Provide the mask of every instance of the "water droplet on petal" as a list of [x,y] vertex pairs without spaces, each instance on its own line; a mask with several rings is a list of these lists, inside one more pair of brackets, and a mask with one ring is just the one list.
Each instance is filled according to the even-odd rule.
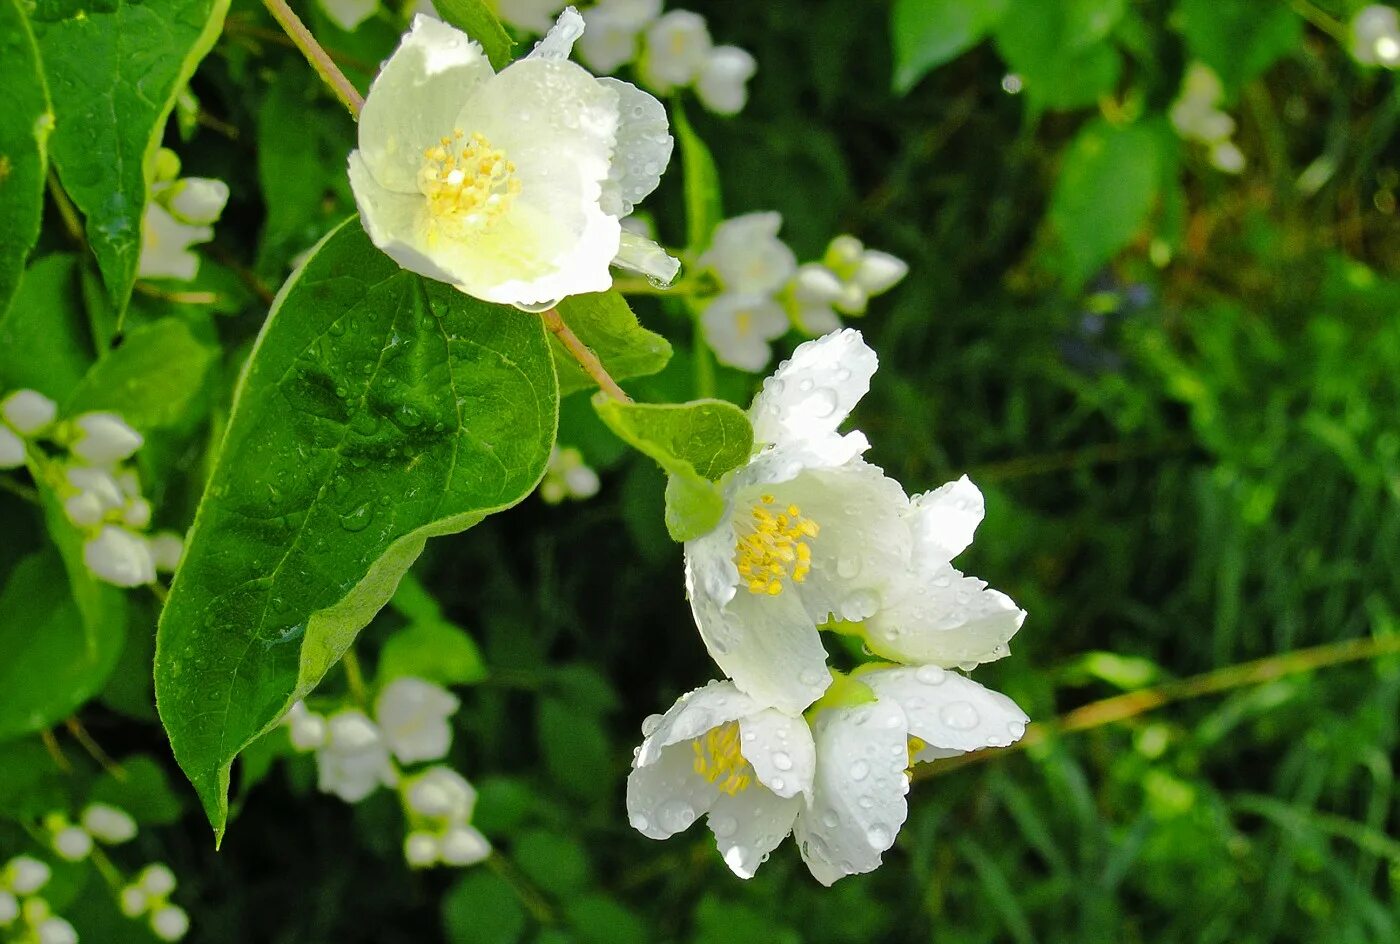
[[820,388],[812,393],[808,401],[811,414],[817,418],[824,418],[832,416],[837,410],[838,399],[836,393],[829,388]]
[[723,838],[733,834],[737,828],[737,820],[731,816],[720,816],[711,818],[710,823],[713,832],[717,838]]
[[918,668],[916,672],[916,678],[919,682],[930,685],[941,685],[946,679],[947,675],[946,670],[940,667],[932,665],[925,665]]
[[866,835],[867,840],[874,849],[881,851],[889,847],[892,842],[892,837],[888,828],[880,824],[874,824],[868,828]]
[[658,812],[658,821],[661,828],[670,833],[675,833],[683,831],[693,823],[697,813],[690,804],[683,801],[673,800],[664,804]]
[[958,730],[969,730],[975,727],[979,721],[979,716],[975,708],[971,703],[964,701],[959,701],[945,705],[940,712],[940,717],[943,723],[949,727]]
[[780,751],[774,753],[772,757],[773,764],[777,769],[786,771],[792,769],[793,765],[791,757],[785,752]]
[[630,817],[630,823],[636,830],[644,832],[649,828],[650,824],[648,818],[643,815],[638,814]]
[[1009,732],[1014,740],[1022,737],[1026,730],[1026,723],[1019,720],[1008,721],[1007,727]]
[[862,760],[857,760],[852,765],[849,772],[851,779],[855,781],[860,781],[865,779],[869,773],[869,764]]

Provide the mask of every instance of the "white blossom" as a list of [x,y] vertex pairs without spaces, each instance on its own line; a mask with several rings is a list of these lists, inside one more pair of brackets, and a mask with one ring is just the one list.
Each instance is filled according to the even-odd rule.
[[818,336],[837,330],[841,327],[841,321],[833,306],[842,297],[843,285],[837,275],[822,263],[807,263],[800,266],[784,290],[782,298],[789,315],[799,330],[811,336]]
[[602,0],[582,13],[588,27],[579,42],[580,56],[590,68],[599,73],[610,73],[634,59],[637,53],[639,33],[660,15],[662,0]]
[[596,78],[566,59],[584,21],[570,8],[530,55],[495,74],[478,45],[455,28],[420,15],[371,86],[359,123],[359,148],[350,155],[350,178],[364,227],[376,245],[404,267],[486,300],[540,310],[569,295],[606,290],[611,285],[610,264],[642,266],[651,277],[662,278],[655,245],[622,240],[619,219],[656,187],[673,149],[664,110],[655,98],[623,81]]
[[[162,278],[189,281],[197,274],[199,258],[189,247],[213,240],[212,225],[220,216],[228,197],[228,186],[222,181],[204,178],[187,178],[177,182],[159,182],[153,187],[152,198],[147,204],[142,223],[141,251],[138,263],[138,275],[143,278]],[[178,174],[178,160],[175,165]]]
[[836,310],[848,315],[857,316],[864,314],[870,299],[889,290],[907,275],[908,265],[902,260],[886,252],[866,248],[860,240],[851,235],[840,235],[833,239],[823,260],[825,266],[840,282],[841,290],[831,304]]
[[8,891],[0,889],[0,927],[8,927],[20,914],[20,906],[19,901],[15,895]]
[[467,866],[482,861],[491,854],[491,846],[486,837],[473,827],[466,825],[457,825],[448,829],[440,839],[440,856],[443,863],[452,866]]
[[117,525],[105,525],[97,534],[84,543],[83,552],[84,563],[98,578],[117,586],[130,588],[152,583],[156,578],[155,565],[148,542],[141,536]]
[[539,34],[548,33],[556,17],[566,5],[565,0],[502,0],[497,4],[498,16],[502,21],[524,32]]
[[38,944],[78,944],[79,938],[75,929],[67,920],[57,916],[51,916],[37,925],[35,931]]
[[379,730],[364,713],[356,709],[346,709],[329,716],[327,743],[316,752],[319,790],[336,795],[347,803],[358,803],[382,785],[393,785],[398,779],[389,756],[389,751]]
[[12,430],[8,426],[0,425],[0,469],[17,468],[25,464],[26,449],[24,441]]
[[556,445],[552,450],[545,474],[539,486],[540,498],[548,504],[559,504],[567,499],[585,500],[596,495],[600,487],[600,481],[597,472],[587,465],[581,452],[575,447],[560,447]]
[[105,803],[91,803],[81,813],[81,826],[95,839],[106,844],[121,844],[134,838],[137,833],[137,823],[126,811]]
[[290,742],[295,749],[303,752],[316,750],[326,746],[329,736],[329,726],[324,715],[309,710],[303,701],[297,701],[282,720],[282,724],[287,727]]
[[429,768],[407,782],[404,789],[405,804],[411,812],[423,817],[443,819],[456,823],[465,823],[470,820],[476,801],[476,792],[469,782],[456,771],[449,767],[440,765]]
[[177,222],[199,226],[210,226],[220,218],[230,195],[228,185],[221,180],[209,178],[183,178],[162,191],[162,201]]
[[101,523],[109,513],[123,508],[127,499],[111,470],[86,466],[70,466],[65,469],[64,508],[65,514],[73,524],[81,528],[91,528]]
[[22,855],[9,860],[0,876],[0,886],[4,886],[21,896],[29,896],[34,894],[47,884],[51,876],[51,869],[45,862],[30,856]]
[[0,415],[11,428],[22,436],[29,437],[43,431],[53,423],[57,414],[57,405],[53,400],[36,391],[28,389],[21,389],[12,393],[0,403]]
[[1237,127],[1234,119],[1218,107],[1225,97],[1224,87],[1218,76],[1211,68],[1200,62],[1192,62],[1187,68],[1179,95],[1169,108],[1169,119],[1180,137],[1206,145],[1210,162],[1218,169],[1234,175],[1243,171],[1246,161],[1244,154],[1231,139]]
[[177,569],[183,555],[184,547],[184,539],[179,533],[164,531],[152,535],[149,540],[150,548],[157,571],[172,573]]
[[70,862],[82,861],[90,855],[93,848],[93,839],[86,831],[77,826],[66,825],[52,833],[51,846],[54,852],[61,858]]
[[638,70],[644,84],[660,94],[667,94],[675,88],[689,86],[698,76],[712,47],[712,41],[704,17],[691,11],[674,10],[658,18],[646,28],[644,49]]
[[150,906],[150,899],[146,892],[137,884],[129,884],[120,890],[118,903],[122,914],[129,918],[136,918],[147,912]]
[[756,72],[756,63],[753,56],[743,49],[732,46],[718,46],[709,51],[701,67],[695,83],[695,90],[702,103],[710,111],[724,115],[734,115],[743,110],[748,98],[747,84]]
[[1394,69],[1400,66],[1400,11],[1390,6],[1375,4],[1360,9],[1353,17],[1350,25],[1352,54],[1360,63]]
[[699,316],[706,343],[712,348],[719,362],[755,374],[765,368],[771,359],[770,343],[785,334],[789,327],[789,319],[782,306],[771,298],[764,295],[725,292],[711,299]]
[[715,228],[710,245],[698,261],[700,266],[713,272],[724,293],[758,296],[773,296],[780,290],[796,270],[795,254],[777,235],[782,223],[781,214],[769,211],[752,213],[725,220]]
[[153,911],[150,918],[150,926],[156,937],[163,941],[176,941],[184,937],[190,926],[190,921],[187,913],[181,908],[175,905],[167,904]]
[[172,870],[166,865],[162,863],[154,863],[145,867],[139,875],[137,880],[141,889],[152,898],[163,899],[176,889],[176,878]]
[[342,30],[353,32],[379,9],[379,0],[320,0],[321,6],[334,23]]
[[393,680],[379,695],[375,703],[375,716],[385,743],[399,761],[405,764],[438,759],[446,755],[451,746],[452,730],[448,719],[460,708],[460,700],[442,687],[418,678],[404,677]]
[[427,868],[437,863],[441,857],[441,845],[439,839],[434,833],[424,830],[417,830],[409,833],[406,837],[404,843],[404,856],[407,863],[413,868]]
[[93,466],[111,466],[131,457],[143,444],[144,438],[118,415],[110,412],[90,412],[76,417],[72,422],[74,436],[69,448],[74,455]]

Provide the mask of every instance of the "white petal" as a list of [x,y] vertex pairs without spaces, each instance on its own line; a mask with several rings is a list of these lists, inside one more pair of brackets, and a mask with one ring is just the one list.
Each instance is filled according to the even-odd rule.
[[726,292],[714,298],[700,316],[706,339],[721,363],[752,372],[762,371],[772,357],[768,342],[785,334],[789,327],[789,321],[780,305],[767,296]]
[[889,848],[907,816],[907,725],[904,713],[894,701],[878,701],[872,704],[821,711],[812,725],[818,752],[813,804],[800,813],[793,831],[805,862],[818,881],[827,886],[845,875],[872,871],[880,865],[882,853]]
[[740,720],[740,751],[753,767],[760,783],[780,797],[794,797],[800,794],[810,797],[815,765],[815,747],[809,726],[801,716],[790,715],[774,709],[765,709]]
[[680,261],[669,254],[653,240],[630,231],[624,226],[620,239],[619,251],[612,265],[640,273],[659,286],[669,286],[674,280],[680,269]]
[[424,150],[451,133],[462,105],[474,88],[493,73],[480,47],[462,32],[438,20],[420,14],[371,85],[359,120],[358,145],[367,167],[381,186],[401,193],[418,194],[418,174],[424,159]]
[[109,412],[93,412],[80,415],[73,422],[78,431],[78,437],[70,447],[72,453],[89,464],[100,466],[108,466],[131,457],[143,444],[144,438],[117,414]]
[[640,72],[645,83],[659,93],[668,93],[673,87],[689,85],[698,74],[712,45],[705,19],[698,14],[683,10],[675,10],[660,17],[647,28],[645,34],[645,50],[640,66]]
[[452,730],[447,720],[460,706],[459,700],[444,688],[417,678],[404,677],[396,679],[381,692],[375,703],[375,716],[386,744],[402,763],[436,760],[446,755],[451,746]]
[[86,566],[97,576],[106,582],[122,587],[138,587],[155,581],[155,566],[147,542],[140,536],[118,526],[108,525],[101,529],[97,536],[88,540],[83,546],[83,559]]
[[655,97],[629,83],[610,78],[597,80],[617,93],[619,121],[608,182],[603,191],[603,210],[619,218],[631,213],[634,207],[656,188],[670,160],[674,145],[664,107]]
[[0,469],[6,469],[17,468],[24,465],[26,452],[24,441],[7,426],[0,425]]
[[321,0],[321,5],[336,25],[348,32],[352,32],[375,12],[379,5],[378,0]]
[[832,435],[867,391],[878,362],[875,352],[866,345],[859,331],[846,329],[803,344],[764,383],[749,411],[754,427],[756,441],[766,443],[798,442]]
[[792,442],[766,448],[735,473],[733,483],[736,489],[759,483],[775,484],[790,481],[807,470],[839,468],[857,459],[871,447],[864,434],[857,430],[841,436],[834,435],[807,441]]
[[703,63],[696,83],[696,91],[702,102],[708,110],[724,115],[732,115],[742,111],[747,100],[747,83],[756,72],[756,63],[752,55],[742,49],[732,46],[721,46],[713,48]]
[[827,305],[819,305],[814,304],[797,307],[793,312],[793,318],[800,331],[809,336],[815,337],[838,330],[842,327],[842,321],[833,308]]
[[904,278],[908,271],[908,264],[891,254],[875,250],[866,250],[863,254],[854,276],[855,282],[869,295],[873,296],[887,291]]
[[660,17],[662,9],[662,0],[600,0],[594,9],[605,11],[611,16],[618,17],[634,29],[640,29]]
[[981,491],[964,475],[958,480],[912,498],[910,524],[914,537],[914,554],[940,561],[951,561],[971,544],[977,527],[984,518],[985,504]]
[[962,574],[949,564],[933,563],[921,565],[906,583],[887,598],[884,606],[864,623],[863,631],[869,648],[886,659],[908,663],[928,663],[950,667],[992,662],[1009,654],[1006,645],[1023,624],[1026,614],[1006,595],[988,588],[985,582]]
[[731,796],[721,793],[710,808],[708,822],[724,861],[735,875],[744,879],[752,878],[761,864],[791,831],[794,820],[803,806],[803,801],[797,797],[784,798],[759,787],[753,787]]
[[1012,700],[961,675],[932,666],[871,670],[859,675],[859,680],[874,690],[879,699],[896,702],[905,713],[911,733],[936,748],[966,752],[988,747],[1004,747],[1018,740],[1025,733],[1028,717]]
[[646,764],[634,767],[628,777],[626,792],[626,802],[630,824],[649,838],[663,839],[685,830],[701,815],[710,809],[720,790],[694,770],[694,754],[690,742],[663,747]]
[[17,432],[25,436],[32,435],[41,431],[53,422],[57,414],[57,405],[53,400],[36,391],[28,389],[22,389],[14,392],[0,402],[0,416]]
[[756,212],[725,220],[715,229],[710,246],[698,261],[701,266],[713,269],[727,293],[762,296],[776,293],[796,271],[796,258],[792,251],[777,235],[782,223],[781,213],[773,212]]
[[196,276],[199,259],[187,248],[195,244],[207,242],[213,238],[213,231],[207,226],[194,226],[180,223],[163,207],[153,202],[147,205],[142,224],[142,245],[138,265],[138,276],[145,278],[167,278],[188,281]]
[[483,860],[491,854],[491,845],[484,835],[471,826],[459,824],[449,829],[442,838],[440,846],[441,859],[445,864],[455,866],[467,866]]
[[223,180],[204,178],[186,178],[179,181],[170,192],[166,202],[168,209],[181,222],[198,226],[210,226],[219,219],[229,197],[229,187]]
[[714,728],[758,711],[763,707],[728,681],[713,681],[708,684],[681,696],[661,718],[640,747],[637,759],[638,766],[646,766],[655,762],[663,749],[671,745],[696,738]]
[[438,264],[425,247],[420,236],[426,229],[424,200],[421,195],[396,192],[383,187],[369,170],[360,151],[349,154],[349,179],[354,193],[363,227],[375,245],[406,269],[439,281],[454,283],[454,275]]
[[[572,7],[567,7],[559,14],[557,22],[547,27],[548,32],[526,58],[568,60],[575,42],[585,33],[585,19]],[[506,5],[507,11],[515,18],[532,6],[539,8],[528,12],[542,14],[533,18],[535,22],[548,24],[548,17],[558,11],[559,5],[553,0],[511,0]],[[508,21],[527,27],[531,25],[510,17]]]
[[598,74],[612,73],[635,58],[637,50],[638,27],[610,9],[599,5],[583,12],[587,27],[578,44],[580,59]]

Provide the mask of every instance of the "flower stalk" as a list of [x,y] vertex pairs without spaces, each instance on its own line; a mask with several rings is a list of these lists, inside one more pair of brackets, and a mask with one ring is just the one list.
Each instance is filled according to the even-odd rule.
[[347,109],[353,117],[358,118],[365,100],[311,33],[285,0],[264,0],[265,6],[304,56]]

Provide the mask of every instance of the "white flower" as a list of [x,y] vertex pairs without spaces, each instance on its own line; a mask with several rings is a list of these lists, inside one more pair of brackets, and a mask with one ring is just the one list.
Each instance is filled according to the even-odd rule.
[[221,180],[208,178],[183,178],[161,191],[161,201],[177,222],[197,226],[209,226],[218,221],[227,203],[230,193],[228,185]]
[[408,781],[404,793],[405,804],[412,813],[429,818],[444,819],[457,823],[469,822],[476,800],[476,792],[465,778],[451,768],[439,765],[430,768]]
[[816,754],[811,733],[803,719],[766,706],[736,688],[732,681],[715,682],[682,696],[664,716],[649,720],[627,784],[626,799],[630,824],[649,838],[664,839],[689,827],[700,815],[708,813],[708,822],[725,863],[738,875],[747,879],[790,831],[801,810],[811,801]]
[[579,43],[580,57],[597,73],[610,73],[632,60],[636,56],[638,35],[645,26],[661,14],[661,0],[603,0],[583,13],[587,28]]
[[948,561],[965,547],[981,514],[981,499],[969,482],[956,483],[910,501],[899,484],[859,457],[870,445],[861,432],[837,433],[837,428],[868,389],[877,361],[858,333],[848,329],[804,344],[768,379],[750,409],[757,450],[747,463],[724,478],[725,514],[717,528],[685,545],[687,588],[698,627],[710,654],[739,688],[764,703],[789,712],[802,711],[827,688],[826,655],[816,627],[843,620],[881,651],[916,652],[926,660],[961,665],[1000,657],[1025,615],[1010,600],[952,569]]
[[156,579],[155,566],[149,545],[143,537],[119,526],[107,525],[102,527],[96,536],[86,541],[83,550],[84,563],[98,578],[117,586],[130,588],[150,584]]
[[596,495],[600,487],[600,481],[597,472],[586,464],[581,452],[575,447],[560,447],[556,445],[553,449],[543,478],[539,486],[540,498],[548,504],[559,504],[567,499],[585,500]]
[[755,373],[766,367],[771,358],[770,342],[784,335],[790,326],[788,317],[781,305],[769,297],[762,295],[725,292],[710,300],[700,316],[704,337],[720,362],[739,369]]
[[110,412],[92,412],[78,416],[72,421],[75,432],[70,451],[85,462],[95,466],[111,466],[132,456],[144,443],[143,437],[119,416]]
[[8,927],[20,914],[20,905],[16,896],[8,891],[0,890],[0,927]]
[[150,901],[148,895],[139,885],[131,884],[122,888],[119,895],[119,907],[124,916],[131,918],[135,918],[145,913],[150,908]]
[[105,803],[94,803],[88,805],[81,814],[81,826],[94,838],[106,844],[119,844],[129,841],[137,835],[137,825],[134,819],[125,811]]
[[807,263],[800,266],[784,290],[782,298],[789,315],[800,331],[812,336],[817,336],[837,330],[841,327],[841,321],[834,309],[834,304],[842,297],[843,287],[841,280],[831,270],[821,263]]
[[396,782],[396,775],[389,757],[389,752],[378,729],[364,713],[355,709],[345,709],[328,718],[328,735],[326,745],[317,751],[318,787],[322,792],[332,793],[348,803],[357,803],[382,785],[391,785]]
[[743,110],[748,98],[747,84],[756,72],[756,63],[752,55],[740,48],[732,46],[720,46],[712,49],[706,57],[695,83],[695,90],[702,103],[711,111],[723,115],[734,115]]
[[360,119],[358,149],[350,155],[350,178],[364,227],[377,246],[405,267],[485,300],[539,309],[569,295],[606,290],[611,284],[609,264],[631,265],[635,255],[655,274],[657,246],[622,242],[618,220],[655,188],[669,160],[673,144],[661,103],[632,85],[613,79],[597,79],[566,58],[583,21],[571,7],[530,55],[495,74],[478,45],[448,25],[420,16],[373,83]]
[[352,32],[377,11],[379,4],[378,0],[320,0],[321,6],[333,22],[342,30]]
[[447,753],[451,745],[452,731],[448,720],[460,706],[460,701],[446,689],[418,678],[404,677],[393,680],[379,695],[375,704],[375,715],[384,741],[401,763],[409,763],[439,759]]
[[24,441],[12,430],[8,426],[0,425],[0,469],[8,469],[20,467],[25,464],[26,449]]
[[1234,119],[1218,107],[1224,96],[1224,87],[1216,73],[1202,62],[1192,62],[1184,77],[1180,94],[1169,109],[1169,117],[1180,138],[1206,144],[1210,163],[1223,172],[1237,174],[1243,171],[1246,161],[1244,154],[1231,139],[1236,127]]
[[908,271],[908,264],[887,252],[867,249],[858,238],[848,235],[842,235],[833,239],[823,261],[825,265],[841,282],[841,292],[832,303],[834,307],[845,314],[857,316],[864,314],[870,298],[886,292],[904,278]]
[[173,573],[178,567],[183,555],[184,545],[184,539],[179,533],[164,531],[152,535],[149,540],[152,556],[158,571]]
[[1351,48],[1353,56],[1361,63],[1395,69],[1400,64],[1400,11],[1386,5],[1369,5],[1358,11],[1351,21]]
[[21,389],[10,394],[0,405],[0,414],[13,430],[24,436],[32,436],[42,431],[52,424],[57,414],[57,405],[53,400],[36,391],[28,389]]
[[162,941],[175,941],[181,939],[188,932],[190,925],[188,914],[178,906],[168,904],[153,912],[150,919],[150,925],[154,934]]
[[445,864],[453,866],[465,866],[474,864],[487,858],[491,852],[491,846],[486,837],[473,827],[465,825],[456,825],[447,830],[440,840],[440,858]]
[[280,722],[287,727],[290,742],[295,750],[304,752],[317,750],[327,745],[329,735],[329,726],[325,717],[308,709],[303,701],[297,701]]
[[437,863],[441,856],[441,847],[438,837],[430,832],[422,830],[416,830],[407,835],[404,842],[404,854],[406,862],[413,868],[427,868]]
[[66,492],[64,506],[65,514],[74,525],[83,528],[93,527],[102,522],[109,512],[122,508],[126,502],[126,498],[116,478],[109,470],[84,466],[70,466],[65,470]]
[[1226,140],[1214,144],[1209,151],[1209,159],[1212,166],[1225,173],[1238,174],[1244,170],[1246,165],[1246,158],[1242,151],[1233,141]]
[[79,938],[75,929],[67,920],[57,916],[52,916],[39,923],[36,929],[37,944],[78,944]]
[[9,860],[0,879],[0,885],[6,886],[12,891],[21,896],[31,896],[49,882],[51,875],[50,867],[42,861],[31,856],[21,855]]
[[522,31],[535,34],[543,34],[550,30],[555,18],[566,5],[565,0],[501,0],[496,6],[499,18],[504,22]]
[[781,214],[772,211],[751,213],[726,220],[716,227],[709,247],[698,261],[700,265],[713,271],[725,292],[749,295],[770,296],[779,291],[796,269],[796,260],[792,251],[777,235],[782,223]]
[[144,868],[137,878],[139,886],[145,893],[153,898],[164,898],[176,889],[176,879],[172,870],[163,863],[154,863]]
[[72,862],[82,861],[89,856],[93,848],[93,841],[91,836],[81,828],[73,825],[67,825],[53,832],[51,839],[51,847],[57,855],[67,861]]
[[138,276],[142,278],[159,278],[189,281],[198,273],[199,257],[190,250],[191,246],[213,240],[213,229],[206,225],[193,225],[180,222],[161,204],[152,200],[146,207],[142,223],[141,251],[138,263]]
[[645,47],[639,69],[642,80],[648,87],[661,94],[667,94],[675,88],[690,85],[699,74],[712,47],[712,41],[704,17],[690,11],[674,10],[653,21],[645,30]]

